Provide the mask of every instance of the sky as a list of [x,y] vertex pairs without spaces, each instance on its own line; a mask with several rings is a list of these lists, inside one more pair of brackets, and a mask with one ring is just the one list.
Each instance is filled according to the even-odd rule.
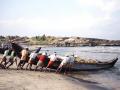
[[0,35],[11,35],[30,36],[42,35],[44,34],[54,36],[75,36],[93,38],[109,39],[114,40],[120,40],[120,0],[0,0]]

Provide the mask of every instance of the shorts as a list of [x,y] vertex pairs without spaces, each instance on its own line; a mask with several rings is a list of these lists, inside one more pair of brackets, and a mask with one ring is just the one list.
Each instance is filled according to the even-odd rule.
[[14,62],[14,58],[12,57],[10,57],[9,60],[9,62],[13,63]]
[[30,58],[31,61],[35,61],[35,58]]
[[6,62],[7,58],[8,57],[4,56],[3,55],[2,62]]
[[71,66],[75,63],[73,62],[69,62],[69,66],[70,64]]
[[24,60],[20,60],[20,64],[23,64],[27,61]]
[[42,61],[38,61],[37,66],[39,66],[43,67],[43,65],[44,65]]
[[30,58],[29,63],[32,64],[36,61],[35,60],[34,58]]
[[54,62],[55,61],[49,61],[48,65],[46,66],[48,67],[52,66]]
[[5,56],[3,56],[3,60],[6,60],[8,58]]

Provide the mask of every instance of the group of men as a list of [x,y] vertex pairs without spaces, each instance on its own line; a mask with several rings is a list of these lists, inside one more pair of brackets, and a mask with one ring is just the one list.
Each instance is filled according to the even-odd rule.
[[[3,64],[5,66],[5,68],[9,68],[10,66],[13,65],[13,63],[15,62],[17,66],[17,57],[16,57],[16,53],[15,53],[14,49],[7,49],[7,50],[6,49],[0,62],[0,64]],[[11,53],[10,53],[11,52]],[[10,54],[10,55],[9,55]]]
[[[60,64],[56,70],[56,73],[60,73],[63,68],[65,68],[64,74],[65,72],[66,74],[66,71],[71,69],[71,68],[74,63],[75,57],[74,55],[70,55],[62,56],[58,55],[55,53],[54,52],[51,56],[50,54],[48,57],[46,52],[44,52],[41,54],[39,54],[39,53],[35,51],[31,53],[29,52],[28,48],[26,48],[21,51],[21,55],[19,63],[17,65],[17,56],[13,48],[13,50],[12,50],[10,55],[8,58],[9,51],[11,50],[7,49],[9,50],[5,50],[3,57],[0,63],[2,64],[7,68],[8,68],[12,65],[13,65],[14,62],[16,62],[17,69],[23,69],[23,66],[27,63],[25,70],[26,69],[30,68],[28,69],[32,70],[32,65],[35,65],[36,62],[36,65],[34,69],[35,71],[38,70],[38,67],[40,71],[44,70],[45,71],[49,70],[50,72],[51,68],[55,62],[55,61],[60,60],[61,63]],[[49,57],[49,60],[46,66],[45,65],[45,64],[47,61]]]

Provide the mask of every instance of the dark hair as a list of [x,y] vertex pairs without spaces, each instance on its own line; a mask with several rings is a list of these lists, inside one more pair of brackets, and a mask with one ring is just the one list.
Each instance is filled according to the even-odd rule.
[[26,50],[29,50],[27,47]]

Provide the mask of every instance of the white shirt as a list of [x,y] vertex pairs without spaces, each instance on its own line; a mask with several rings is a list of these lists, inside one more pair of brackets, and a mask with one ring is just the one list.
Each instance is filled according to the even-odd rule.
[[62,60],[61,65],[63,65],[69,63],[70,59],[70,57],[63,57],[63,62]]
[[54,54],[49,56],[51,62],[52,61],[56,61],[57,59],[56,55]]
[[64,56],[57,55],[57,58],[61,60],[61,62],[64,58]]
[[30,54],[30,58],[33,59],[35,59],[37,55],[37,53],[34,53],[34,52]]
[[5,56],[3,57],[8,56],[9,50],[5,50],[5,51],[3,56]]
[[70,56],[70,61],[68,62],[72,63],[76,60],[75,59],[73,56]]

